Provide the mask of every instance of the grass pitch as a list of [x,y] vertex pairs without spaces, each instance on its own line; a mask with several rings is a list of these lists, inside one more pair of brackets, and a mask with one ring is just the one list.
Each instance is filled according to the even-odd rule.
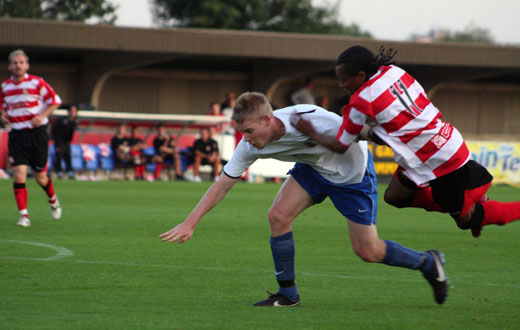
[[[161,242],[157,236],[183,220],[199,200],[209,183],[198,184],[185,182],[90,182],[54,181],[63,209],[63,218],[57,222],[51,219],[44,193],[31,178],[28,183],[31,228],[20,228],[15,225],[18,217],[10,180],[0,180],[0,329],[382,329],[519,329],[520,322],[520,221],[503,227],[487,226],[479,239],[472,238],[469,232],[459,230],[449,216],[412,209],[396,209],[385,204],[380,197],[378,230],[381,238],[393,240],[416,250],[438,249],[446,253],[448,274],[452,283],[449,300],[442,306],[435,304],[431,289],[419,272],[377,264],[363,263],[351,250],[345,221],[328,200],[307,210],[294,223],[297,280],[302,301],[299,308],[252,308],[251,304],[266,297],[265,290],[277,291],[270,250],[267,211],[279,187],[275,184],[237,184],[222,203],[209,213],[199,224],[192,239],[181,245]],[[493,199],[508,201],[520,199],[520,188],[492,187],[488,195]]]

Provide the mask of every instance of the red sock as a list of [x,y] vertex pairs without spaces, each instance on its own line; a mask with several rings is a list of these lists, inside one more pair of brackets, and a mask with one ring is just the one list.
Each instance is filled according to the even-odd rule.
[[488,224],[504,225],[510,222],[520,219],[520,202],[501,202],[491,200],[486,202],[482,203],[484,210],[484,218],[481,226],[490,225]]
[[14,183],[13,186],[14,194],[17,205],[19,211],[26,210],[27,208],[28,193],[26,188],[25,183]]
[[144,178],[146,173],[146,171],[145,164],[141,164],[140,167],[140,169],[139,169],[141,177]]
[[411,207],[422,208],[428,211],[433,211],[446,212],[441,206],[434,201],[430,187],[427,188],[419,190],[415,193],[413,201]]
[[42,186],[42,187],[47,195],[50,203],[54,203],[56,201],[55,190],[54,192],[53,181],[49,178],[48,177],[48,182],[46,186]]
[[134,165],[134,175],[135,179],[138,179],[139,178],[140,170],[140,165],[136,165],[135,167]]
[[154,176],[155,177],[153,178],[158,179],[162,170],[163,166],[163,164],[162,163],[158,163],[157,162],[155,171]]

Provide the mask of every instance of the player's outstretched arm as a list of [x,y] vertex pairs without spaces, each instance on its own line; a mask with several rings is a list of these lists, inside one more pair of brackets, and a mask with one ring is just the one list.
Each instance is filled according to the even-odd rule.
[[335,136],[327,136],[319,134],[314,128],[310,122],[302,118],[301,114],[293,113],[290,118],[291,125],[292,125],[300,132],[305,135],[314,140],[325,147],[335,152],[339,153],[343,153],[349,148],[342,145],[337,141]]
[[179,244],[184,242],[191,238],[196,227],[201,218],[221,201],[238,180],[230,178],[224,174],[221,174],[218,180],[210,187],[190,214],[184,221],[165,233],[158,235],[164,241],[173,242],[177,241]]

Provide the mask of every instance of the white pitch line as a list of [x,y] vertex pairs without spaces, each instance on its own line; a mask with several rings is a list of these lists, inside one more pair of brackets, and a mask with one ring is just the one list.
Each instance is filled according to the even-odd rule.
[[45,258],[23,258],[3,257],[1,258],[10,259],[34,260],[51,261],[66,258],[72,256],[74,253],[70,250],[63,247],[56,246],[49,244],[25,241],[9,240],[0,239],[0,240],[5,242],[23,244],[36,246],[48,248],[57,251],[57,254],[51,257]]
[[[196,267],[184,266],[166,265],[144,264],[117,262],[89,260],[66,260],[62,258],[34,258],[12,257],[6,257],[0,256],[0,259],[19,260],[48,261],[55,261],[71,263],[86,264],[99,264],[119,266],[127,266],[151,268],[149,267],[168,269],[189,269],[197,271],[206,271],[210,272],[219,271],[223,271],[236,273],[237,269],[218,267]],[[413,283],[423,282],[424,280],[418,280],[398,278],[379,277],[375,276],[334,274],[302,272],[297,272],[296,275],[299,276],[320,277],[342,279],[371,280],[402,282],[415,282]],[[470,283],[476,285],[502,287],[520,289],[520,285],[501,284],[491,283]],[[251,273],[265,273],[272,274],[273,271],[266,270],[244,269],[240,269],[239,271]]]

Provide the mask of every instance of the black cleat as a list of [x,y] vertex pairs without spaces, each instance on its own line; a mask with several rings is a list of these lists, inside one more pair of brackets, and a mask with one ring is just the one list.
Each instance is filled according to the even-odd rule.
[[295,307],[299,305],[300,303],[300,299],[299,295],[298,295],[296,300],[292,300],[288,298],[279,292],[273,294],[268,291],[267,290],[268,297],[267,299],[260,301],[256,302],[253,306],[260,307],[266,306],[271,307]]
[[448,289],[449,283],[448,278],[444,269],[444,266],[446,262],[444,255],[440,251],[434,250],[430,250],[425,252],[432,255],[434,259],[434,264],[431,270],[427,273],[423,273],[423,275],[433,288],[435,301],[439,304],[443,304],[446,300],[448,295]]

